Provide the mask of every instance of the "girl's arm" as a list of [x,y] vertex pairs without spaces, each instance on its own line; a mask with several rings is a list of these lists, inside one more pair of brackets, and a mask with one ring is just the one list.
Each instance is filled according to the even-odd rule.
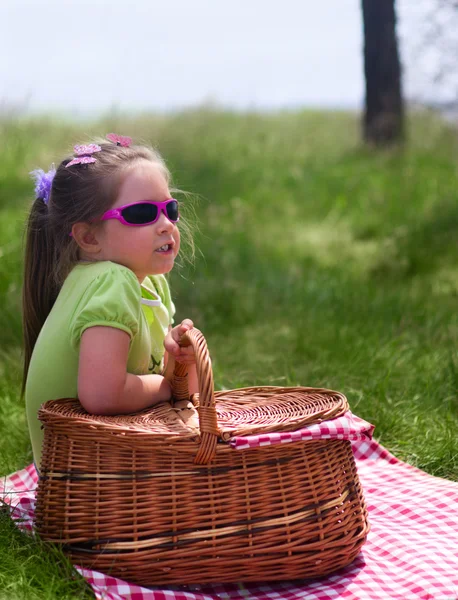
[[96,326],[86,329],[81,336],[78,375],[78,397],[82,405],[89,413],[103,415],[127,414],[141,410],[159,402],[169,400],[171,396],[171,388],[169,382],[161,375],[136,375],[127,373],[127,361],[129,349],[129,335],[122,330],[106,326]]

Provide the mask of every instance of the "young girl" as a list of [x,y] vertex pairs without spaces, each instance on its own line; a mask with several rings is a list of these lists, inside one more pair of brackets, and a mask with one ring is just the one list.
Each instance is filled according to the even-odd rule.
[[170,173],[160,155],[149,147],[132,145],[131,138],[109,134],[106,142],[74,147],[75,155],[62,161],[56,171],[35,171],[36,195],[28,220],[23,293],[23,324],[25,349],[23,389],[35,465],[39,468],[43,435],[37,413],[42,403],[51,399],[77,397],[87,411],[94,414],[111,415],[136,412],[171,397],[170,380],[176,360],[189,365],[189,386],[191,394],[197,390],[194,354],[192,348],[180,348],[178,343],[184,332],[194,326],[189,319],[172,328],[174,308],[165,274],[172,269],[180,247],[179,205],[169,192]]

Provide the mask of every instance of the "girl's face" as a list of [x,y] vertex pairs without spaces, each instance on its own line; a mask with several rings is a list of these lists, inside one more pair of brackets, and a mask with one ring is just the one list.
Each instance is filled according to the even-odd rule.
[[[101,225],[98,238],[102,249],[99,259],[112,261],[130,268],[134,272],[141,283],[147,275],[164,274],[172,270],[180,245],[180,235],[177,225],[170,221],[162,211],[157,221],[149,225],[135,226],[126,226],[116,219],[105,220]],[[167,182],[158,165],[144,160],[128,171],[121,185],[118,196],[111,208],[113,209],[123,205],[144,200],[149,200],[161,202],[171,197]],[[166,244],[170,244],[168,251],[158,250]]]

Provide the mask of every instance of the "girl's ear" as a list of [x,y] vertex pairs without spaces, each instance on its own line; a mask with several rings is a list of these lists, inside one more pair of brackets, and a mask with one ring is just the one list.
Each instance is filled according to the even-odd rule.
[[99,239],[97,228],[88,223],[79,222],[72,225],[72,235],[78,245],[83,251],[92,254],[98,254],[102,249]]

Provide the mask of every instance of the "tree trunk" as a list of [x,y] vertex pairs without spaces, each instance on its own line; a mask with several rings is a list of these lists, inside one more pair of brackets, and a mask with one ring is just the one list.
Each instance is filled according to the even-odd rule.
[[366,86],[366,92],[364,122],[364,138],[366,142],[378,145],[387,145],[402,141],[403,136],[403,103],[401,91],[401,80],[400,65],[395,27],[396,22],[395,11],[395,0],[362,0],[362,7],[364,27],[364,62]]

